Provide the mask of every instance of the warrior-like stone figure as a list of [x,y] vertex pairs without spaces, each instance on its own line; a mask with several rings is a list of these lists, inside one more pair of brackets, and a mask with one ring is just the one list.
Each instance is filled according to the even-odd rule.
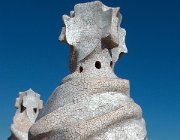
[[59,39],[69,44],[71,52],[70,55],[70,68],[71,74],[64,78],[60,85],[55,90],[48,100],[45,107],[40,112],[36,122],[30,129],[29,138],[33,140],[145,140],[147,136],[145,122],[142,116],[141,108],[130,98],[129,81],[124,79],[118,78],[114,73],[114,66],[120,55],[128,52],[125,43],[125,30],[120,27],[120,23],[122,18],[118,8],[113,8],[105,6],[99,1],[94,2],[84,3],[75,5],[74,10],[70,13],[70,17],[66,15],[63,16],[63,25],[61,34]]
[[36,93],[31,89],[28,90],[24,92],[20,92],[19,95],[18,99],[17,97],[16,100],[15,107],[17,108],[16,113],[13,120],[13,124],[11,126],[11,130],[12,134],[9,139],[10,140],[28,140],[28,135],[29,129],[35,121],[39,113],[39,110],[42,109],[43,104],[42,101],[41,99],[40,101],[40,95]]

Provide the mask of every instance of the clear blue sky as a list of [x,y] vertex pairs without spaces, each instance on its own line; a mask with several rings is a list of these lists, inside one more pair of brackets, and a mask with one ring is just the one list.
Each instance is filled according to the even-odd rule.
[[[141,105],[143,111],[143,115],[146,120],[149,140],[180,140],[180,41],[180,2],[176,0],[103,0],[103,3],[109,6],[120,7],[123,18],[121,26],[127,30],[126,43],[129,53],[123,56],[121,60],[116,64],[115,71],[118,76],[130,80],[131,86],[131,95],[136,102]],[[12,122],[15,111],[14,105],[18,92],[27,90],[31,87],[35,91],[39,93],[44,103],[64,77],[69,74],[68,65],[69,47],[65,44],[58,43],[58,37],[60,33],[62,21],[61,18],[63,14],[68,14],[73,8],[76,3],[88,1],[82,0],[8,0],[0,0],[0,108],[0,140],[4,140],[10,135],[10,131],[9,127]]]

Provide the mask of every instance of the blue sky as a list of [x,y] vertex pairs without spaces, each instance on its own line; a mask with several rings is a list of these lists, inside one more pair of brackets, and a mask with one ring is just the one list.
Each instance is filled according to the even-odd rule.
[[[134,1],[130,0],[101,0],[105,5],[116,7],[121,7],[121,11],[123,18],[121,26],[127,30],[126,42],[129,52],[118,61],[115,67],[115,73],[120,77],[130,80],[131,88],[131,96],[143,108],[143,115],[146,121],[149,140],[180,140],[180,88],[180,35],[180,2],[177,0],[138,0]],[[55,0],[51,1],[43,0],[0,0],[0,104],[1,108],[0,113],[0,139],[4,140],[10,135],[10,131],[9,127],[12,122],[15,111],[14,105],[18,92],[27,90],[31,87],[35,91],[39,93],[45,103],[53,91],[64,77],[69,74],[68,63],[69,49],[67,45],[58,42],[58,37],[61,31],[62,15],[67,14],[71,11],[76,3],[88,2],[84,0]]]

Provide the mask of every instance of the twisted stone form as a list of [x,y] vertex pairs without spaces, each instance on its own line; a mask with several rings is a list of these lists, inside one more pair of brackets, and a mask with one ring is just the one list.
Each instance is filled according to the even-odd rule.
[[42,101],[41,99],[40,101],[40,95],[36,93],[31,89],[28,90],[24,92],[20,92],[19,94],[19,97],[17,98],[16,99],[15,107],[17,108],[16,113],[13,120],[13,124],[11,126],[11,130],[12,134],[9,140],[28,140],[28,135],[29,129],[35,121],[39,113],[39,110],[42,109],[43,104]]
[[113,8],[105,6],[99,0],[94,2],[84,3],[75,5],[74,10],[70,13],[70,17],[66,15],[63,16],[63,25],[61,34],[59,38],[60,40],[68,43],[71,51],[70,56],[70,68],[71,74],[64,78],[60,85],[55,90],[48,100],[44,108],[39,113],[36,123],[31,128],[29,138],[33,140],[146,140],[146,131],[144,119],[142,117],[142,112],[140,107],[130,98],[129,89],[129,81],[124,79],[118,78],[114,73],[114,66],[119,57],[123,53],[127,53],[127,49],[125,43],[125,30],[120,27],[121,17],[119,12],[119,8]]

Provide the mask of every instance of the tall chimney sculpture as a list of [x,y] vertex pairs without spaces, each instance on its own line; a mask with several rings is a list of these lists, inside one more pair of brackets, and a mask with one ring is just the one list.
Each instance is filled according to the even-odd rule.
[[99,1],[94,1],[96,2],[83,3],[75,5],[74,10],[70,12],[70,17],[66,15],[63,15],[63,25],[61,34],[59,40],[68,43],[70,48],[70,68],[71,74],[64,78],[59,86],[54,91],[48,100],[44,108],[40,112],[36,122],[30,129],[29,138],[33,140],[103,140],[147,140],[147,136],[145,122],[142,116],[141,108],[130,98],[129,87],[129,81],[124,79],[118,78],[114,73],[114,66],[120,55],[128,52],[125,43],[125,30],[119,26],[122,18],[118,8],[107,7]]

